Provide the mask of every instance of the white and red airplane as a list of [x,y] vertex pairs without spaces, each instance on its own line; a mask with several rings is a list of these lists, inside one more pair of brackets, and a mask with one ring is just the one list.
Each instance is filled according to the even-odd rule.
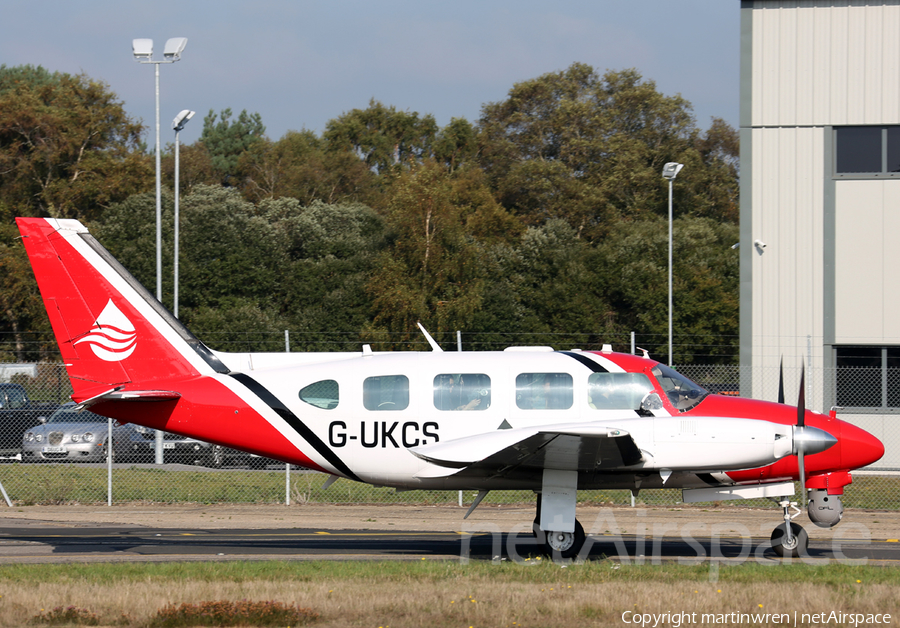
[[352,480],[402,489],[479,490],[473,510],[490,489],[534,490],[539,496],[533,529],[548,551],[573,557],[584,546],[585,534],[576,517],[576,490],[682,488],[685,502],[772,496],[782,508],[784,521],[772,534],[772,546],[779,555],[796,555],[806,549],[807,535],[792,519],[801,513],[789,499],[798,478],[808,491],[810,520],[826,528],[838,524],[842,515],[841,497],[853,470],[876,462],[885,452],[881,441],[852,424],[804,409],[802,391],[798,407],[712,394],[666,366],[645,357],[611,352],[561,351],[538,347],[513,347],[501,352],[443,352],[424,330],[431,352],[374,352],[367,346],[354,353],[221,353],[204,346],[76,221],[19,217],[18,224],[74,391],[73,400],[98,414],[235,448]]

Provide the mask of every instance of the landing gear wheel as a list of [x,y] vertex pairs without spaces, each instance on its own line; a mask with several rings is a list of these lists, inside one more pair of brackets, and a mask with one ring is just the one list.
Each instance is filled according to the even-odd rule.
[[785,524],[782,524],[775,528],[771,536],[771,545],[776,554],[780,557],[790,556],[795,557],[807,554],[808,544],[808,533],[798,524],[790,522],[792,538],[788,540]]
[[576,556],[583,546],[585,542],[585,535],[582,524],[576,520],[575,523],[575,528],[573,532],[547,531],[544,543],[545,551],[552,556],[558,555],[563,558],[572,558]]
[[214,468],[222,468],[224,461],[224,447],[217,445],[213,445],[208,455],[207,466]]

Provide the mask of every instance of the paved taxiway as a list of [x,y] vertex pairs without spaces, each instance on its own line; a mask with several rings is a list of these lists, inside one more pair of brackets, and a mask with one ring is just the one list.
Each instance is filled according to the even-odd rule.
[[[529,535],[406,531],[261,529],[191,529],[100,527],[63,528],[26,526],[0,528],[0,563],[34,563],[209,560],[412,559],[458,559],[465,555],[474,560],[522,560],[538,553]],[[693,561],[715,556],[727,561],[775,559],[764,538],[692,536],[688,539],[672,536],[655,539],[638,535],[591,535],[590,558],[612,557],[624,561],[652,562],[656,559]],[[837,547],[829,543],[811,542],[808,559],[818,562],[834,560],[862,560],[900,564],[900,543],[846,538]]]
[[[307,504],[298,506],[247,505],[165,506],[37,506],[0,509],[0,563],[92,562],[109,561],[376,559],[456,559],[466,555],[476,560],[519,560],[538,553],[530,534],[531,509],[523,507],[481,507],[467,520],[461,519],[465,510],[453,506],[391,505],[336,506]],[[730,561],[775,559],[768,545],[768,535],[779,520],[778,509],[732,509],[579,507],[579,517],[589,534],[591,559],[607,556],[629,561],[673,560],[693,561],[715,556]],[[848,512],[842,525],[828,530],[816,528],[803,517],[797,519],[810,533],[810,561],[861,560],[900,565],[900,512]]]

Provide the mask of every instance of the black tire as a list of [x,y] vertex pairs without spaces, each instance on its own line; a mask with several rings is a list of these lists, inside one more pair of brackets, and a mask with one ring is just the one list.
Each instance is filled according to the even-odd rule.
[[[543,541],[545,552],[553,558],[557,556],[566,559],[575,557],[583,547],[586,537],[582,524],[576,518],[574,532],[568,533],[549,531],[540,533],[545,535]],[[539,529],[539,525],[534,527]]]
[[782,524],[775,528],[770,538],[772,547],[775,553],[780,557],[790,556],[791,557],[806,556],[808,548],[808,535],[804,528],[798,524],[791,522],[792,539],[792,543],[788,543],[785,524]]

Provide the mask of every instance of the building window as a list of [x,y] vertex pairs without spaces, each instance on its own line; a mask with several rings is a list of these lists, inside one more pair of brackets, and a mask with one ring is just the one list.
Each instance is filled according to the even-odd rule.
[[875,410],[900,409],[900,347],[848,346],[850,347],[836,347],[836,379],[837,405],[846,408]]
[[835,175],[839,177],[874,176],[900,176],[900,126],[849,126],[834,128],[835,148]]

